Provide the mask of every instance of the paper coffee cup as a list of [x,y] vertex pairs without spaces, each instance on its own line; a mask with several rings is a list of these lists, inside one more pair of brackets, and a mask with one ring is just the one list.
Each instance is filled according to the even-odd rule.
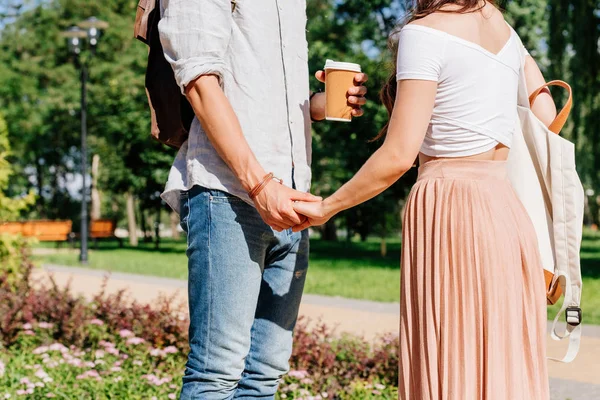
[[326,60],[325,69],[326,117],[327,120],[349,122],[352,120],[352,107],[347,104],[347,93],[348,89],[354,86],[354,78],[356,74],[361,72],[361,67],[359,64],[344,62],[338,62],[330,60]]

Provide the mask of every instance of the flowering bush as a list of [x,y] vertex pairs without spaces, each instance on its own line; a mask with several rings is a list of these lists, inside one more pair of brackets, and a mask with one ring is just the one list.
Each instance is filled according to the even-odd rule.
[[[103,290],[90,301],[74,296],[68,288],[62,289],[52,282],[48,285],[33,284],[31,277],[31,266],[27,265],[18,281],[10,283],[7,273],[0,275],[0,399],[19,398],[73,398],[168,399],[177,397],[188,348],[186,314],[172,306],[172,299],[164,298],[152,306],[129,302],[125,292],[109,295]],[[385,337],[373,346],[357,338],[349,337],[337,338],[325,325],[320,324],[309,330],[306,321],[300,320],[295,333],[295,346],[290,365],[292,369],[283,379],[277,399],[321,400],[326,399],[397,399],[398,338]]]

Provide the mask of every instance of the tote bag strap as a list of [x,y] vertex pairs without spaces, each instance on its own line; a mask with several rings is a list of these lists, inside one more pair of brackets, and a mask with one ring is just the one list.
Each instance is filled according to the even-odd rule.
[[567,101],[560,112],[557,115],[553,122],[549,125],[548,129],[554,133],[559,134],[566,122],[568,118],[572,108],[572,90],[569,84],[563,81],[559,80],[553,80],[543,85],[534,91],[529,97],[529,103],[531,108],[538,96],[546,87],[555,86],[561,87],[567,90],[568,94],[568,98]]

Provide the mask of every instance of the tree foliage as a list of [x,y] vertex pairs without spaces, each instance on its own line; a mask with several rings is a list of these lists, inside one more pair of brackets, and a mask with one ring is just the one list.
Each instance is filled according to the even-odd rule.
[[[101,38],[95,58],[85,51],[83,60],[89,64],[89,110],[88,121],[91,151],[101,156],[100,188],[107,200],[103,211],[121,219],[124,208],[124,192],[135,192],[142,210],[157,210],[162,206],[158,194],[162,189],[175,152],[151,140],[148,135],[150,121],[143,83],[147,49],[131,36],[137,0],[106,0],[98,3],[85,0],[10,0],[4,8],[0,7],[0,108],[6,119],[15,171],[4,191],[9,197],[21,196],[33,186],[37,194],[36,213],[39,217],[77,219],[79,196],[79,112],[80,88],[78,68],[59,33],[91,15],[110,22],[110,27]],[[313,192],[328,196],[353,175],[380,143],[370,141],[388,118],[378,99],[377,93],[393,67],[392,56],[386,46],[389,33],[402,18],[410,2],[406,0],[307,0],[309,56],[311,74],[322,68],[326,59],[357,62],[369,76],[369,102],[364,116],[348,124],[324,122],[313,125]],[[600,0],[502,0],[499,4],[549,79],[565,79],[573,85],[575,103],[572,118],[563,134],[576,142],[580,172],[588,189],[600,190],[600,56],[598,50],[600,31]],[[373,233],[384,234],[399,227],[399,215],[403,200],[416,175],[415,169],[382,195],[341,215],[335,222],[364,237]],[[322,85],[311,77],[311,89],[316,90]],[[565,97],[557,90],[556,99],[561,104]]]

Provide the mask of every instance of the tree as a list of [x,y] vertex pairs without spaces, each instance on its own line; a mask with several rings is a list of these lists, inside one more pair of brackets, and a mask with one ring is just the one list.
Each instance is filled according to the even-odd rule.
[[6,122],[0,114],[0,221],[4,221],[18,219],[20,212],[24,210],[35,202],[35,197],[32,191],[17,198],[9,198],[4,192],[8,186],[11,176],[13,173],[12,168],[7,159],[10,153],[10,145],[8,139],[8,132]]

